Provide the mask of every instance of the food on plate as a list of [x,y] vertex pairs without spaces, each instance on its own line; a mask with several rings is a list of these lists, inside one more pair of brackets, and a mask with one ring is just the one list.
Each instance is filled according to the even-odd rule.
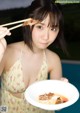
[[27,22],[26,20],[23,24],[23,26],[31,25],[31,26],[39,22],[39,21],[31,18],[30,19],[29,18]]
[[38,102],[45,104],[59,104],[64,103],[68,101],[68,98],[65,97],[61,95],[49,92],[49,93],[42,94],[38,96]]

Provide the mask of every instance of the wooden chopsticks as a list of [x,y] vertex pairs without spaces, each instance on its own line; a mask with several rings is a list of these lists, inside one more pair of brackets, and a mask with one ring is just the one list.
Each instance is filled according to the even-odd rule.
[[22,24],[18,24],[20,25],[17,25],[8,29],[11,31],[12,30],[20,27],[24,25]]
[[[5,26],[10,26],[10,25],[18,24],[18,25],[16,25],[10,28],[9,28],[9,30],[12,30],[20,27],[25,25],[22,23],[27,22],[33,20],[31,18],[28,18],[28,19],[23,19],[23,20],[15,21],[15,22],[10,22],[11,23],[4,24],[0,26],[5,27]],[[20,23],[20,24],[19,24]]]

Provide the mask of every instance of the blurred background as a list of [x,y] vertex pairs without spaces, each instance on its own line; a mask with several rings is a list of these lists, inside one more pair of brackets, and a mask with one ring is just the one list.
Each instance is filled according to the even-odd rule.
[[[50,48],[50,49],[55,51],[60,55],[61,59],[75,60],[79,61],[80,59],[80,1],[78,0],[58,0],[55,2],[58,2],[61,6],[64,18],[64,32],[65,38],[67,42],[68,50],[70,55],[68,56],[65,55],[62,51],[58,49],[53,47],[52,45]],[[0,24],[2,24],[10,22],[19,20],[24,18],[25,11],[27,10],[27,6],[30,5],[30,4],[32,0],[16,0],[18,1],[14,0],[15,1],[9,0],[1,0],[0,3]],[[7,42],[10,43],[17,41],[23,40],[22,39],[22,28],[17,28],[19,29],[16,29],[12,31],[11,30],[12,34],[11,37],[6,38]]]

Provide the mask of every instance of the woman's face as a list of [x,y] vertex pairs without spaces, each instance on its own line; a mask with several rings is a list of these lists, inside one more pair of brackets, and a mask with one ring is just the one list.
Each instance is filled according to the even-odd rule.
[[50,20],[49,16],[47,16],[43,21],[36,24],[35,25],[32,32],[32,36],[33,46],[34,48],[34,46],[40,49],[44,49],[48,47],[49,45],[53,43],[57,36],[59,31],[59,28],[58,27],[54,28],[53,28],[48,25]]

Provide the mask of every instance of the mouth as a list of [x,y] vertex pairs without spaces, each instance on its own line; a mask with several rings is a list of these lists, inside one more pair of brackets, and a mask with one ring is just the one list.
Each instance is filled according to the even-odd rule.
[[45,46],[49,44],[47,43],[40,43],[40,44]]
[[48,47],[49,44],[47,43],[42,42],[41,44],[40,42],[40,46],[45,48]]
[[45,44],[44,45],[48,44],[48,42],[41,42],[41,44]]

